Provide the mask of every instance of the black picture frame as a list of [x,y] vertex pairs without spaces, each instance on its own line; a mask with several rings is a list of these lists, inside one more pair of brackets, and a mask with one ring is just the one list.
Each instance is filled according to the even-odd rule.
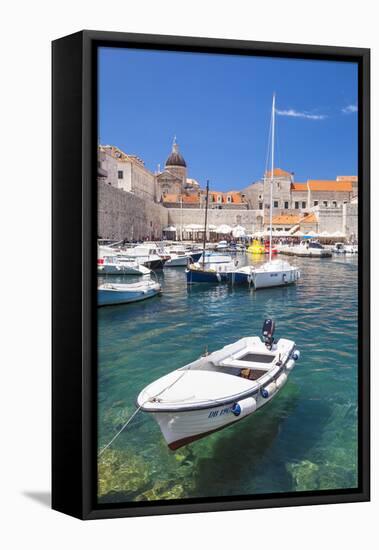
[[[53,187],[52,205],[53,217],[52,232],[53,236],[52,345],[52,508],[81,519],[89,519],[258,508],[368,501],[370,497],[370,189],[370,49],[308,45],[93,31],[83,31],[54,41],[52,45],[53,143],[52,149],[53,163],[52,173]],[[359,97],[358,108],[359,156],[359,335],[359,418],[358,422],[359,456],[359,485],[357,489],[314,491],[298,493],[225,498],[189,499],[182,501],[131,503],[123,505],[97,505],[96,500],[96,471],[97,449],[96,414],[96,253],[97,203],[96,182],[97,160],[97,74],[96,53],[99,46],[125,47],[166,50],[358,62]]]

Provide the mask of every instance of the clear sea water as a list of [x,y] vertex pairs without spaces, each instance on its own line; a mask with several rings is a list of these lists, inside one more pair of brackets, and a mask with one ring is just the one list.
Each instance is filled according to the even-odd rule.
[[[264,318],[272,317],[276,322],[276,337],[293,338],[302,354],[286,385],[270,403],[243,421],[174,452],[169,450],[154,419],[140,412],[132,423],[100,458],[98,492],[100,502],[115,502],[245,495],[297,491],[349,488],[357,486],[357,258],[334,257],[330,259],[298,258],[289,260],[300,267],[303,276],[297,285],[255,291],[246,287],[215,286],[202,284],[187,287],[184,268],[172,268],[157,273],[163,288],[162,296],[133,304],[98,309],[99,368],[99,448],[109,441],[134,411],[136,397],[143,387],[157,378],[196,359],[208,348],[211,352],[244,336],[260,335]],[[111,279],[131,283],[131,276]],[[261,261],[249,257],[247,261],[254,263]]]

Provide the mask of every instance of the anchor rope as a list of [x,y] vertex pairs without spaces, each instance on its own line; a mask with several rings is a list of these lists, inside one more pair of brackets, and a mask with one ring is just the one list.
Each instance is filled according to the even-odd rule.
[[146,400],[140,405],[138,407],[131,416],[109,442],[100,450],[98,454],[98,458],[103,454],[105,450],[109,448],[112,444],[119,436],[128,426],[130,424],[137,414],[146,403],[150,401],[151,402],[164,392],[169,389],[179,381],[190,369],[185,369],[183,373],[176,379],[170,384],[164,388],[159,392]]
[[111,445],[118,437],[122,432],[131,422],[135,417],[145,403],[143,403],[138,407],[127,421],[109,442],[102,448],[98,454],[98,457],[100,457],[106,449],[110,447]]

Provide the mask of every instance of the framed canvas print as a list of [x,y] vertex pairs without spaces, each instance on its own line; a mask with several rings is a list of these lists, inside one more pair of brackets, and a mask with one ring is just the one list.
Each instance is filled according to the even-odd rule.
[[364,501],[369,499],[369,51],[365,49],[85,31],[54,41],[53,47],[53,508],[82,519]]

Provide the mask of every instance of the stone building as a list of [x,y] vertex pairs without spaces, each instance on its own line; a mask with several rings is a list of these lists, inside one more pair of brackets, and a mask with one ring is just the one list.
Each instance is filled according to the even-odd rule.
[[[115,146],[99,146],[98,157],[98,184],[107,184],[108,189],[116,188],[117,193],[108,193],[102,188],[103,197],[107,196],[109,200],[103,199],[101,211],[102,235],[104,239],[108,233],[140,238],[143,234],[158,238],[162,235],[164,225],[159,224],[164,221],[170,226],[175,226],[176,234],[182,235],[184,225],[203,225],[206,193],[195,179],[188,177],[187,165],[175,139],[163,171],[154,173],[147,169],[140,158],[125,153]],[[352,239],[357,239],[358,181],[357,176],[339,176],[334,180],[309,180],[300,183],[295,181],[294,173],[275,167],[273,177],[270,171],[266,172],[261,181],[251,184],[243,190],[223,192],[215,190],[210,190],[208,221],[216,226],[224,224],[232,226],[243,225],[248,234],[269,230],[270,187],[273,180],[273,229],[289,234],[338,233]],[[143,201],[132,201],[133,196]],[[149,215],[154,215],[154,220],[148,220]],[[138,203],[139,212],[133,212]],[[117,201],[123,206],[116,209]],[[127,208],[128,201],[134,208]]]
[[[104,169],[107,171],[110,164],[112,164],[112,174],[116,166],[116,177],[113,176],[108,182],[115,187],[134,194],[142,198],[153,201],[157,201],[157,186],[156,175],[146,168],[142,159],[134,155],[129,155],[125,153],[117,147],[109,145],[99,146],[98,156],[99,160],[104,165]],[[103,158],[107,159],[105,163]]]
[[114,187],[118,187],[117,160],[112,156],[108,150],[105,150],[99,147],[98,152],[98,174],[97,174],[99,182],[105,183]]
[[270,203],[270,194],[271,180],[273,185],[272,196],[274,213],[278,214],[282,211],[295,210],[306,211],[318,206],[336,208],[344,204],[350,203],[353,198],[357,193],[357,178],[353,176],[339,176],[334,180],[308,180],[304,183],[295,182],[294,178],[294,174],[278,168],[274,169],[274,178],[271,177],[271,171],[266,172],[263,180],[252,184],[243,191],[251,209],[268,210]]
[[166,193],[176,194],[180,194],[184,192],[187,185],[187,165],[182,155],[179,150],[179,146],[174,138],[171,152],[166,161],[164,170],[158,174],[157,179],[160,195],[164,197]]

